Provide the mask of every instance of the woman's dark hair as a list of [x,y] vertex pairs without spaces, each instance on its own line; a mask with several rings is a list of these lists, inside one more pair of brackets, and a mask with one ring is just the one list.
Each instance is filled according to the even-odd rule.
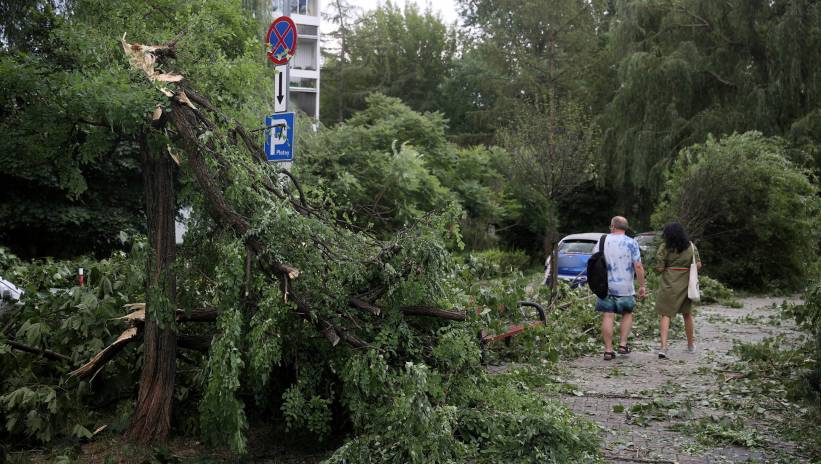
[[675,222],[664,225],[662,236],[668,249],[673,250],[679,253],[681,253],[690,246],[689,239],[683,227],[680,223]]

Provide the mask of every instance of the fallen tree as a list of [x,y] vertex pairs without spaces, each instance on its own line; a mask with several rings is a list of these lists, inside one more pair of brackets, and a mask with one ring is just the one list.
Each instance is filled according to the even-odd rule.
[[[201,273],[210,277],[179,289],[194,305],[212,307],[217,313],[216,329],[205,369],[207,381],[200,405],[200,427],[206,441],[230,445],[236,452],[244,452],[245,407],[238,394],[244,377],[257,397],[269,395],[274,365],[294,369],[297,378],[280,394],[287,427],[325,436],[334,427],[330,406],[339,401],[357,433],[383,437],[372,443],[367,439],[340,451],[340,459],[352,459],[362,451],[375,456],[372,445],[389,442],[391,451],[373,460],[407,461],[459,459],[501,446],[501,441],[478,442],[472,431],[497,410],[513,410],[523,403],[494,403],[486,395],[505,397],[512,391],[492,392],[480,371],[475,321],[471,323],[464,312],[445,309],[466,304],[449,292],[450,255],[444,246],[445,234],[455,233],[458,208],[424,216],[385,242],[351,225],[333,209],[320,189],[304,189],[294,176],[262,161],[262,148],[242,125],[222,113],[187,80],[174,78],[176,82],[160,89],[169,101],[153,115],[155,127],[168,128],[176,145],[182,149],[181,170],[192,177],[196,216],[189,247],[200,258],[210,255],[213,269],[201,262],[189,263],[192,276]],[[552,434],[576,434],[564,443],[534,444],[536,449],[552,448],[561,460],[587,448],[578,439],[587,433],[558,426],[562,414],[544,416],[530,427]],[[159,62],[165,70],[173,69],[174,43],[158,48],[123,43],[133,62]],[[482,405],[476,424],[461,423],[453,411]],[[411,427],[397,436],[385,435],[384,430],[403,423]],[[408,397],[407,407],[394,404],[397,395]],[[441,389],[462,391],[454,397],[437,393]],[[463,386],[459,373],[475,380]],[[316,343],[313,334],[321,334],[327,344]],[[497,458],[515,451],[498,449]],[[505,433],[517,434],[515,426]],[[428,364],[443,370],[436,373]]]
[[[9,391],[0,398],[0,406],[13,422],[12,436],[32,435],[47,443],[58,426],[86,439],[99,424],[75,419],[88,404],[76,404],[115,383],[133,388],[139,377],[139,392],[125,390],[125,397],[137,399],[128,437],[143,442],[161,440],[181,422],[210,444],[245,452],[247,431],[252,420],[272,422],[289,431],[319,439],[344,433],[348,441],[332,458],[339,462],[411,462],[549,460],[565,462],[589,456],[595,448],[594,432],[561,407],[511,384],[501,384],[486,376],[479,363],[477,305],[454,277],[446,239],[459,243],[458,207],[413,216],[404,228],[384,240],[350,223],[345,212],[334,208],[333,194],[316,185],[300,185],[299,176],[262,162],[259,134],[235,120],[236,112],[215,89],[221,80],[205,77],[198,65],[212,50],[178,51],[176,40],[162,46],[143,46],[123,41],[118,51],[127,53],[130,74],[117,84],[132,86],[138,98],[123,99],[127,114],[143,117],[137,129],[126,131],[105,119],[107,113],[87,111],[80,117],[110,130],[140,149],[141,160],[154,167],[145,184],[150,225],[147,244],[134,238],[132,254],[113,257],[112,263],[86,263],[92,285],[73,287],[70,271],[48,262],[24,277],[33,287],[44,289],[39,274],[51,276],[70,291],[55,295],[37,291],[27,293],[24,313],[8,330],[36,352],[14,357],[0,343],[0,363],[13,372],[31,372],[18,363],[36,358],[29,385],[2,384]],[[193,207],[184,245],[174,249],[168,227],[174,206],[173,197]],[[215,22],[189,22],[206,35]],[[146,304],[123,314],[122,305],[135,300]],[[60,389],[39,380],[47,372]],[[220,71],[237,74],[243,71],[225,66]],[[205,93],[215,93],[222,110]],[[44,350],[64,356],[47,358]],[[209,7],[222,8],[222,2],[210,2]],[[34,403],[42,415],[31,415]]]

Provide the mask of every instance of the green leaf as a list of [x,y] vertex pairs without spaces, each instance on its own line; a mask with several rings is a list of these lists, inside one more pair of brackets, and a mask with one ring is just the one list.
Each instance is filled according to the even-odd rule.
[[88,439],[94,435],[86,428],[80,424],[76,424],[73,428],[71,433],[73,437]]

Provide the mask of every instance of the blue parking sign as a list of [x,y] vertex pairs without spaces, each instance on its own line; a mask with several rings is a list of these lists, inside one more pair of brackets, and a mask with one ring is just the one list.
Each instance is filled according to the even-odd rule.
[[293,161],[294,149],[294,112],[287,112],[266,116],[265,121],[266,130],[264,147],[267,161],[278,162]]

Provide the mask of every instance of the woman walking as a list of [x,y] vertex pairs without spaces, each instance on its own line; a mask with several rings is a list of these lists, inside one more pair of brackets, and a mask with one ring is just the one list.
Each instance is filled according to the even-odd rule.
[[660,317],[660,328],[661,346],[657,356],[662,359],[667,357],[669,327],[671,319],[678,314],[683,314],[688,351],[693,352],[695,347],[694,342],[694,323],[692,313],[692,303],[688,296],[689,272],[694,256],[697,268],[701,270],[701,261],[696,247],[690,242],[682,225],[678,223],[669,223],[663,227],[662,238],[663,242],[657,251],[655,263],[655,270],[661,274],[661,281],[656,300],[656,310]]

